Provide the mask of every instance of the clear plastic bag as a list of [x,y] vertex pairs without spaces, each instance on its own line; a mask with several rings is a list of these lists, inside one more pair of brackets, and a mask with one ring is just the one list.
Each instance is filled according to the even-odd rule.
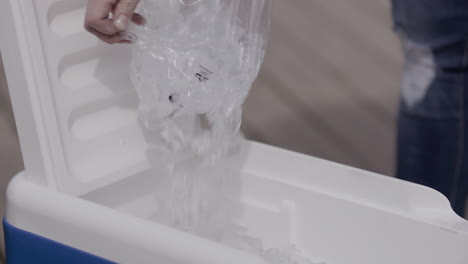
[[[158,178],[155,195],[157,214],[152,217],[155,221],[262,257],[268,264],[312,264],[294,246],[283,249],[265,249],[261,240],[249,235],[247,229],[237,224],[236,219],[241,209],[239,200],[242,183],[239,171],[247,155],[240,142],[239,132],[242,113],[242,106],[260,69],[265,54],[270,22],[271,0],[143,0],[137,11],[147,20],[144,26],[131,25],[125,36],[135,44],[131,70],[131,78],[140,99],[140,117],[144,125],[152,131],[158,131],[162,139],[171,147],[170,151],[156,147],[151,149],[158,164],[165,164],[153,168]],[[190,150],[207,155],[191,155]]]
[[[135,45],[130,74],[140,100],[139,110],[142,123],[149,129],[159,130],[164,141],[175,147],[191,144],[198,151],[207,151],[214,144],[219,150],[223,144],[238,135],[241,122],[242,106],[258,73],[265,54],[270,21],[271,0],[142,0],[137,11],[147,21],[143,26],[132,25],[125,34]],[[204,133],[195,135],[193,130],[184,129],[177,120],[181,118],[200,118],[201,115],[206,120],[207,125]]]

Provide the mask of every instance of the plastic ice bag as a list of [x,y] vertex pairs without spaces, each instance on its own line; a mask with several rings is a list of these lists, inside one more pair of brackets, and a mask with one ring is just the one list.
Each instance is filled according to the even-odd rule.
[[[151,156],[166,166],[155,166],[153,170],[158,179],[155,195],[157,213],[151,218],[160,223],[260,256],[269,264],[311,264],[294,246],[283,249],[266,249],[260,239],[250,236],[247,229],[241,226],[235,221],[240,211],[240,191],[242,184],[239,170],[246,154],[238,142],[243,104],[258,73],[265,54],[270,21],[271,0],[142,0],[138,12],[145,18],[146,24],[142,26],[133,25],[125,34],[135,44],[131,70],[131,78],[140,99],[139,111],[142,122],[147,128],[160,132],[161,138],[176,151],[168,151],[155,147]],[[199,153],[208,154],[209,162],[213,156],[216,162],[204,163],[206,155],[191,155],[187,146]],[[204,130],[190,125],[198,119],[207,121]]]
[[[209,147],[208,140],[213,144],[216,138],[222,138],[226,141],[238,134],[241,122],[242,106],[257,75],[265,54],[270,22],[271,0],[142,0],[137,11],[145,18],[146,22],[143,26],[132,25],[126,33],[127,38],[133,41],[135,45],[130,74],[132,82],[136,89],[140,100],[139,111],[142,122],[147,128],[160,130],[164,140],[174,146],[180,146],[189,142],[197,142],[196,147],[200,151]],[[180,117],[199,118],[202,115],[207,122],[208,132],[195,137],[192,132],[183,129],[177,121]]]

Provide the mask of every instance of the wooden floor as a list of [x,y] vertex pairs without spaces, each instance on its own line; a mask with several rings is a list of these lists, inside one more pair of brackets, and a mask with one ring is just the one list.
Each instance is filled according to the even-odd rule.
[[[19,144],[10,103],[2,64],[0,62],[0,215],[2,219],[5,211],[5,192],[7,184],[12,176],[13,176],[23,168],[21,155],[19,147]],[[0,254],[3,247],[3,229],[0,227]]]
[[357,167],[389,175],[393,175],[394,159],[395,123],[399,85],[401,58],[398,42],[392,31],[390,16],[389,0],[294,0],[292,1],[276,1],[270,45],[264,66],[245,108],[244,129],[249,138]]
[[[271,40],[265,64],[245,107],[244,130],[248,137],[263,142],[388,175],[393,175],[395,124],[401,57],[397,40],[391,31],[389,0],[276,0],[274,12]],[[3,211],[5,186],[10,177],[22,168],[19,148],[2,69],[0,68],[0,190],[0,210]]]

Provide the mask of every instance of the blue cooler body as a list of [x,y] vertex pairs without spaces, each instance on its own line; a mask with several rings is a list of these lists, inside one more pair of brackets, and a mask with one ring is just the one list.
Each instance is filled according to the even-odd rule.
[[110,264],[115,263],[71,247],[34,234],[17,228],[11,225],[4,219],[3,224],[5,240],[5,246],[7,259],[6,260],[8,264],[28,264],[32,263],[41,264],[62,263],[73,264]]

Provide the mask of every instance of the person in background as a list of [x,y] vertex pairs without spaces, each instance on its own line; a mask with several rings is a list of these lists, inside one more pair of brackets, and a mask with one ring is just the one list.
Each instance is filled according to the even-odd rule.
[[397,161],[397,176],[402,179],[425,185],[435,189],[447,196],[457,214],[464,216],[468,191],[468,0],[392,0],[395,29],[401,37],[405,60],[402,82],[398,126]]
[[127,28],[128,24],[131,20],[138,24],[144,23],[144,19],[138,14],[134,13],[139,1],[140,0],[88,0],[85,18],[85,29],[103,41],[110,44],[121,43],[127,43],[128,41],[123,39],[119,33]]

